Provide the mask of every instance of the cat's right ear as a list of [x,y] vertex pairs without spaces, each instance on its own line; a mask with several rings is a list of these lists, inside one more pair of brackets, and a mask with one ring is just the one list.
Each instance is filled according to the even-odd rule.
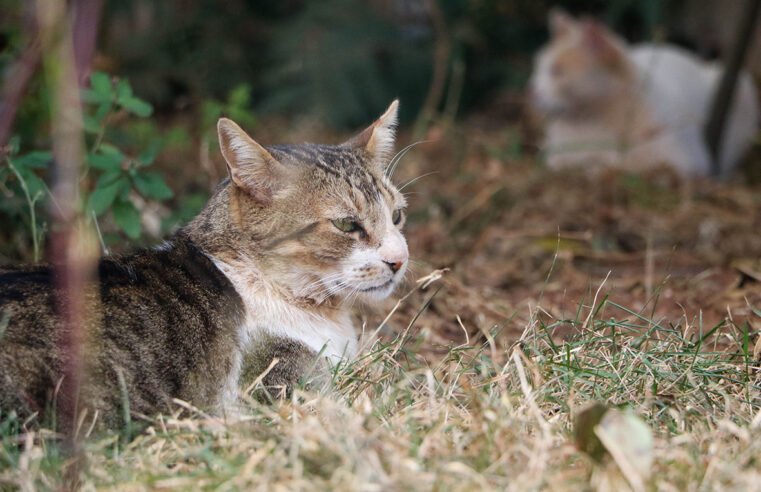
[[399,104],[398,100],[394,100],[381,117],[358,135],[343,144],[343,145],[354,148],[362,149],[368,153],[371,158],[372,165],[380,169],[384,170],[393,156],[398,118],[398,108]]
[[577,25],[577,21],[569,14],[561,8],[555,7],[550,10],[548,16],[548,26],[553,37],[560,37],[569,34]]
[[282,179],[283,167],[267,150],[255,141],[233,121],[226,118],[220,118],[217,124],[220,149],[227,164],[228,170],[233,184],[250,195],[261,204],[266,206],[272,202],[272,198]]

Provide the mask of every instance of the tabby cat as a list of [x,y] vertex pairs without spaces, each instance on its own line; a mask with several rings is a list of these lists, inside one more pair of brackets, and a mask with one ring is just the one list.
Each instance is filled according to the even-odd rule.
[[92,294],[86,297],[91,312],[86,328],[84,380],[77,395],[58,394],[68,356],[61,343],[61,318],[56,309],[56,270],[46,265],[0,270],[0,317],[8,322],[0,338],[0,413],[48,414],[58,400],[76,397],[80,410],[97,411],[108,427],[120,425],[126,405],[135,416],[167,411],[175,397],[218,415],[236,407],[243,360],[258,373],[270,367],[262,383],[275,391],[291,388],[318,359],[329,364],[354,356],[359,348],[346,299],[380,300],[390,295],[404,276],[408,260],[407,244],[401,230],[405,220],[405,200],[386,175],[394,145],[398,102],[394,101],[380,118],[356,137],[340,145],[309,144],[261,146],[229,119],[218,120],[219,145],[230,172],[199,215],[160,246],[121,257],[101,258]]

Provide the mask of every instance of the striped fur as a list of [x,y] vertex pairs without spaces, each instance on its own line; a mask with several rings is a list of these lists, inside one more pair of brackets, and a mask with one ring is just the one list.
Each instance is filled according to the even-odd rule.
[[[58,314],[54,270],[47,266],[0,270],[0,319],[7,316],[8,324],[0,339],[0,412],[48,416],[55,401],[69,398],[92,415],[95,409],[107,427],[119,426],[128,407],[135,416],[170,410],[174,397],[216,414],[235,413],[241,372],[249,379],[279,360],[263,381],[275,393],[286,394],[321,352],[331,364],[356,353],[357,342],[348,307],[354,298],[370,301],[389,296],[405,273],[408,253],[402,232],[404,199],[384,173],[393,143],[396,103],[380,119],[351,141],[337,146],[316,144],[260,146],[230,120],[220,120],[220,142],[230,173],[198,216],[160,246],[122,257],[101,259],[96,280],[85,296],[90,312],[87,333],[84,385],[78,395],[55,394],[68,355],[61,347],[61,321]],[[350,219],[362,228],[354,231],[341,230],[335,222]]]

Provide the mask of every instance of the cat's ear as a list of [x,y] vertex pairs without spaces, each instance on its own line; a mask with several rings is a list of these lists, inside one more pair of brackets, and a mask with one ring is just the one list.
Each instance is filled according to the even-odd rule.
[[382,116],[358,135],[346,142],[344,145],[355,148],[360,148],[366,151],[370,155],[373,165],[380,167],[382,169],[386,167],[393,156],[396,137],[396,130],[398,119],[398,100],[394,100],[387,109]]
[[550,10],[548,16],[548,26],[553,37],[560,37],[568,34],[577,27],[578,22],[562,8],[555,7]]
[[275,192],[283,186],[284,172],[284,166],[280,163],[263,147],[255,141],[233,121],[226,118],[220,118],[217,124],[220,149],[226,162],[231,179],[234,185],[247,193],[264,206],[269,205]]
[[584,42],[588,49],[600,60],[606,64],[612,66],[617,66],[623,62],[623,54],[620,47],[613,34],[607,27],[598,21],[591,19],[586,19],[583,24],[583,36]]

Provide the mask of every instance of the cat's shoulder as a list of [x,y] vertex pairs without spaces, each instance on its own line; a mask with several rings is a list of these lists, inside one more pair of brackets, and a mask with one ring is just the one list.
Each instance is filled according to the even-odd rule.
[[707,62],[692,52],[678,46],[666,43],[658,43],[650,42],[634,45],[630,50],[629,56],[639,71],[650,75],[665,74],[669,76],[678,75],[690,77],[713,73],[716,69],[715,64]]

